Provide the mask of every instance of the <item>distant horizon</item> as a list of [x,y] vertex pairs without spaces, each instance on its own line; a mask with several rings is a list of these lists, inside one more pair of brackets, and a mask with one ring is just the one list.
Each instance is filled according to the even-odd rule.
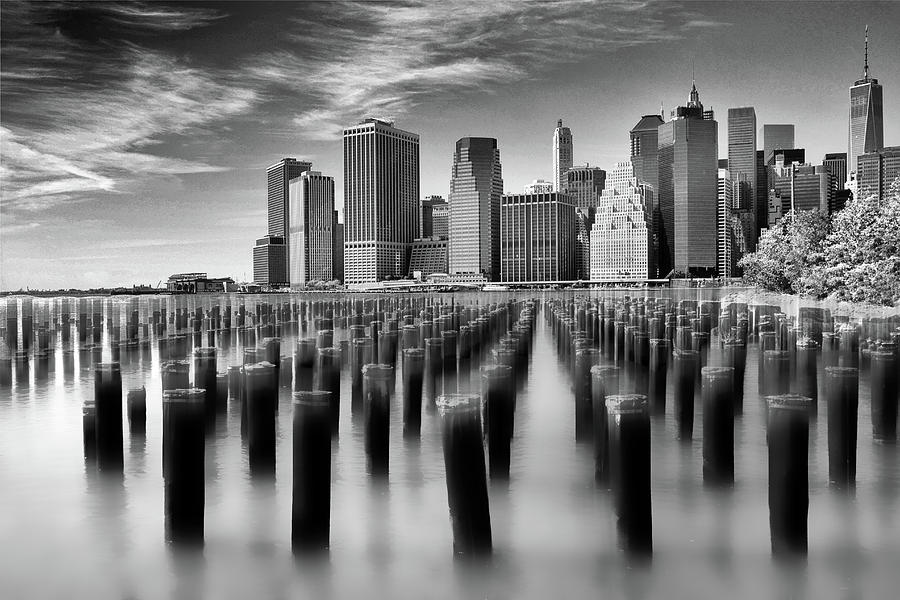
[[827,153],[846,152],[850,87],[863,72],[863,31],[869,25],[869,72],[885,87],[884,146],[900,145],[900,38],[900,5],[893,2],[728,3],[651,1],[642,3],[443,3],[204,3],[4,4],[0,98],[3,102],[0,213],[0,291],[107,288],[162,283],[171,273],[199,271],[240,281],[252,280],[251,247],[266,232],[265,167],[288,155],[313,161],[313,169],[335,178],[338,208],[344,199],[340,130],[368,117],[384,118],[421,137],[421,196],[448,196],[453,143],[466,135],[497,138],[506,193],[518,193],[536,178],[552,181],[552,134],[559,117],[573,132],[574,164],[604,168],[628,158],[628,131],[644,116],[684,104],[690,91],[692,64],[702,103],[715,111],[719,127],[718,157],[727,157],[727,108],[754,106],[758,130],[765,124],[794,124],[797,147],[805,148],[808,163],[818,164]]

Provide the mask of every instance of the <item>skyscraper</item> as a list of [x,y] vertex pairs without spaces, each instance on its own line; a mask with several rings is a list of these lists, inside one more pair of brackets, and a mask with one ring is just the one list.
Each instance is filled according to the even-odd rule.
[[572,167],[567,171],[563,190],[572,197],[577,208],[596,208],[599,204],[599,200],[605,185],[606,171],[598,167],[591,167],[587,165]]
[[654,193],[658,193],[658,127],[665,122],[659,114],[643,115],[640,121],[630,130],[630,154],[635,176],[638,182],[649,185],[653,188]]
[[571,131],[568,127],[564,127],[561,119],[559,119],[553,137],[553,192],[562,192],[565,186],[565,174],[567,170],[573,166],[573,144]]
[[590,278],[590,240],[591,232],[596,212],[596,207],[576,207],[575,216],[575,278],[581,280]]
[[794,124],[764,124],[759,134],[762,138],[764,154],[764,163],[769,164],[773,158],[775,149],[783,148],[794,148]]
[[335,278],[333,257],[335,216],[334,205],[334,179],[315,171],[307,171],[290,181],[289,242],[288,246],[290,283],[292,289],[302,289],[311,281],[330,281]]
[[659,193],[658,200],[662,222],[659,234],[659,275],[666,278],[671,271],[707,276],[715,272],[716,260],[717,154],[717,122],[709,116],[710,111],[704,111],[697,88],[693,85],[687,106],[676,108],[676,118],[658,127]]
[[258,284],[276,287],[280,287],[288,284],[287,254],[284,237],[268,235],[256,240],[256,244],[253,249],[253,281]]
[[504,195],[501,200],[501,281],[547,281],[572,280],[574,275],[574,262],[575,208],[570,197],[560,193],[526,194]]
[[[735,258],[732,222],[732,218],[735,208],[739,208],[741,187],[738,182],[733,179],[731,172],[727,169],[719,168],[718,175],[717,222],[716,226],[717,236],[717,276],[722,277],[732,277],[734,272]],[[733,109],[729,109],[729,124],[731,121],[731,113]],[[729,139],[731,139],[731,129],[729,125]]]
[[[285,272],[273,271],[273,283],[287,283],[289,279],[288,269],[289,265],[289,234],[288,230],[289,208],[289,182],[311,168],[311,163],[307,161],[301,161],[291,157],[287,157],[267,167],[267,210],[268,236],[276,236],[284,240],[284,244],[265,253],[265,257],[271,255],[279,265],[284,264]],[[275,258],[273,253],[283,251],[287,254],[282,258]],[[254,249],[254,257],[260,254]],[[267,267],[265,271],[270,272]]]
[[350,285],[403,277],[407,274],[409,246],[418,234],[419,176],[419,135],[395,128],[392,123],[370,118],[356,125],[345,128],[343,133],[345,249],[344,266],[345,282]]
[[332,252],[333,278],[342,283],[344,280],[344,225],[339,221],[337,209],[333,214],[333,223],[334,230]]
[[900,146],[886,147],[876,152],[863,154],[858,157],[857,187],[859,198],[874,194],[881,198],[889,190],[892,183],[900,174]]
[[496,138],[464,137],[457,141],[453,161],[449,198],[450,210],[449,237],[449,274],[483,274],[490,282],[500,278],[500,206],[503,187],[500,154]]
[[866,26],[864,67],[863,78],[855,81],[854,85],[849,88],[850,101],[849,120],[848,173],[857,173],[857,160],[860,155],[867,153],[876,152],[883,149],[883,92],[878,80],[869,76],[868,53],[868,26]]
[[591,231],[590,254],[590,279],[597,281],[642,281],[653,277],[654,269],[651,239],[651,217],[650,208],[653,204],[652,196],[653,191],[648,184],[640,184],[637,179],[635,169],[630,161],[617,162],[609,175],[607,186],[603,191]]
[[747,209],[755,206],[756,174],[756,115],[753,107],[728,108],[728,169],[732,181],[736,183],[738,188],[738,195],[735,208]]
[[813,166],[808,164],[786,163],[778,162],[772,170],[771,188],[782,201],[782,213],[786,213],[791,210],[819,210],[827,214],[833,202],[835,190],[831,179],[831,175],[824,165]]
[[425,198],[420,201],[419,210],[419,232],[417,237],[422,238],[429,238],[433,236],[433,214],[435,205],[442,205],[446,204],[446,200],[441,196],[437,195],[433,195]]
[[837,190],[841,190],[845,189],[847,178],[847,153],[826,153],[822,163],[834,178],[834,183]]

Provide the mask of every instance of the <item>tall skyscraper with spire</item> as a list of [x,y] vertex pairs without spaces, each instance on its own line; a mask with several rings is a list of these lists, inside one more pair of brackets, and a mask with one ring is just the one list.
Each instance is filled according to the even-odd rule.
[[553,192],[563,192],[566,182],[566,173],[573,165],[573,143],[571,131],[569,127],[564,127],[562,119],[559,119],[553,137]]
[[[883,93],[882,88],[877,79],[870,77],[868,61],[868,26],[866,26],[865,41],[864,67],[863,78],[857,80],[849,89],[850,97],[848,159],[847,169],[848,173],[855,174],[858,168],[857,161],[858,157],[863,154],[883,150]],[[855,178],[850,174],[851,179]]]
[[449,274],[481,274],[489,281],[497,281],[500,277],[500,210],[503,185],[500,155],[496,138],[464,137],[457,141],[453,161],[449,200],[450,211],[449,228]]
[[704,110],[696,86],[692,85],[687,106],[677,107],[673,119],[658,127],[659,196],[658,201],[661,218],[659,237],[659,275],[664,278],[672,271],[704,276],[714,274],[716,266],[716,224],[718,188],[718,170],[717,123],[714,119],[712,110]]

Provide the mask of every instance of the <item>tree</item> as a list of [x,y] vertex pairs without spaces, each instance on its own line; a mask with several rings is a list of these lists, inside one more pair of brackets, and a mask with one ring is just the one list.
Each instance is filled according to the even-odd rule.
[[885,305],[892,305],[900,301],[900,176],[881,198],[874,194],[851,200],[844,209],[834,215],[831,233],[826,237],[821,275],[827,294],[836,299],[857,302],[866,302]]
[[764,289],[781,293],[794,293],[821,296],[822,286],[817,277],[812,276],[823,260],[823,243],[830,229],[828,216],[816,210],[787,212],[778,223],[763,232],[758,243],[757,251],[742,258],[738,265],[743,269],[745,281]]

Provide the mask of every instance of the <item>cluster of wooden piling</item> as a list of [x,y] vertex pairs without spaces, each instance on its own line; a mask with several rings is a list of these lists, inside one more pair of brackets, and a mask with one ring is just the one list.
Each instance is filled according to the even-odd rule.
[[[290,389],[293,400],[293,546],[296,551],[321,550],[329,546],[331,441],[342,433],[341,374],[350,371],[349,412],[363,420],[366,466],[373,478],[389,477],[390,408],[399,380],[404,439],[418,439],[423,419],[439,412],[455,553],[480,554],[492,548],[487,482],[511,477],[517,391],[526,379],[538,312],[543,312],[557,351],[571,378],[575,440],[593,447],[595,482],[612,491],[621,547],[634,554],[652,553],[650,434],[654,421],[673,415],[679,440],[689,441],[702,432],[702,479],[707,485],[731,486],[735,481],[734,426],[749,404],[766,410],[772,552],[805,552],[807,543],[809,422],[817,417],[820,384],[827,417],[829,481],[838,490],[855,486],[860,378],[867,378],[871,392],[872,439],[882,442],[897,441],[899,329],[897,320],[865,319],[855,322],[820,308],[801,308],[791,317],[773,306],[735,302],[674,300],[660,297],[577,298],[561,296],[465,305],[421,297],[344,297],[321,300],[278,295],[254,302],[234,295],[196,298],[97,299],[6,300],[0,325],[7,352],[0,352],[0,386],[46,377],[58,349],[67,375],[73,371],[75,358],[93,373],[95,394],[82,408],[84,455],[89,466],[116,477],[123,475],[123,407],[132,437],[146,432],[148,402],[161,404],[167,540],[203,542],[203,438],[215,434],[216,420],[230,404],[238,411],[252,475],[271,476],[275,473],[276,423],[281,389]],[[146,387],[123,388],[122,368],[134,360],[150,360],[154,348],[160,362],[163,398],[147,398]],[[759,398],[744,398],[749,351],[756,356]],[[237,353],[238,361],[219,373],[222,360]],[[694,415],[699,404],[703,420],[695,428]]]
[[[868,371],[871,380],[873,440],[896,442],[900,329],[895,320],[865,319],[856,324],[820,308],[805,307],[790,317],[773,306],[714,301],[699,302],[656,297],[626,298],[558,299],[547,303],[546,318],[562,361],[571,366],[576,442],[594,441],[595,480],[614,491],[621,543],[628,551],[651,553],[649,432],[651,417],[666,415],[667,378],[672,388],[672,409],[678,440],[690,441],[694,434],[695,395],[700,391],[702,412],[702,479],[709,485],[733,485],[735,480],[734,435],[735,418],[745,410],[744,385],[749,344],[758,347],[758,387],[768,418],[770,520],[773,552],[805,552],[808,503],[808,432],[810,419],[817,415],[819,361],[823,368],[827,412],[829,480],[837,489],[855,486],[859,373]],[[710,365],[711,344],[718,346],[718,365]]]

